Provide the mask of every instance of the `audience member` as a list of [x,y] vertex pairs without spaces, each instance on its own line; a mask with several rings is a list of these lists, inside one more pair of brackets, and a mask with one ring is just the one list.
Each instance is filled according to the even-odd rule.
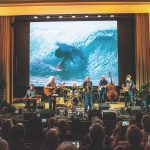
[[141,122],[143,130],[141,131],[143,136],[143,140],[146,142],[148,139],[149,134],[150,136],[150,116],[149,115],[145,115],[145,117],[144,115]]
[[57,122],[55,117],[50,117],[48,120],[48,128],[50,129],[51,128],[55,128],[56,126],[56,122]]
[[116,146],[120,143],[118,142],[124,141],[125,143],[126,137],[126,133],[128,126],[122,126],[122,124],[120,121],[116,123],[116,126],[110,138],[111,138],[112,142],[112,146]]
[[96,124],[94,123],[99,123],[103,126],[104,125],[102,120],[97,116],[93,116],[95,117],[92,117],[92,125]]
[[5,120],[2,124],[2,138],[8,142],[9,146],[11,146],[12,142],[12,135],[13,123],[12,119],[7,119],[9,120]]
[[[78,150],[78,149],[75,145],[70,142],[63,142],[58,146],[57,150]],[[92,150],[92,149],[91,148],[91,150]]]
[[78,118],[76,118],[72,120],[71,127],[71,132],[72,134],[76,134],[81,135],[83,130],[82,129],[82,123],[80,119]]
[[55,117],[52,117],[48,118],[47,122],[47,126],[43,129],[45,135],[47,133],[49,129],[54,128],[56,128],[57,122],[56,118]]
[[67,134],[69,130],[69,126],[66,120],[62,119],[60,120],[58,120],[58,124],[57,125],[60,132],[60,137],[61,141],[65,141],[67,138]]
[[23,125],[18,125],[20,124],[16,125],[13,127],[12,133],[13,141],[11,148],[11,150],[31,150],[31,148],[25,144],[24,138],[25,136],[25,129]]
[[149,134],[148,139],[146,143],[145,150],[150,150],[150,136]]
[[84,147],[83,150],[102,150],[111,149],[111,148],[106,146],[104,143],[105,136],[105,132],[103,126],[101,124],[97,123],[96,123],[90,127],[89,131],[91,142],[91,143]]
[[130,150],[143,150],[143,147],[141,146],[142,140],[142,134],[140,130],[134,125],[130,125],[132,126],[129,126],[127,130],[126,137],[128,141],[128,145],[129,143],[128,148]]
[[142,127],[141,123],[143,115],[142,111],[138,111],[136,114],[135,118],[136,122],[136,126],[140,129],[142,129]]
[[9,146],[7,142],[8,141],[6,141],[2,139],[0,139],[0,150],[10,150],[9,147]]
[[128,143],[125,145],[118,145],[118,146],[113,149],[115,150],[144,150],[144,144],[142,142],[142,135],[141,131],[136,127],[138,126],[132,125],[130,126],[129,126],[127,130],[126,137]]
[[3,120],[4,119],[0,118],[0,137],[2,137],[2,128]]
[[41,150],[56,150],[57,147],[60,142],[60,140],[59,135],[60,137],[58,130],[54,128],[53,128],[49,129],[49,130],[46,135],[44,140],[43,149]]
[[27,134],[27,138],[28,142],[35,143],[39,144],[42,143],[43,137],[44,136],[43,129],[42,125],[41,120],[39,117],[35,116],[36,117],[31,118],[28,123]]

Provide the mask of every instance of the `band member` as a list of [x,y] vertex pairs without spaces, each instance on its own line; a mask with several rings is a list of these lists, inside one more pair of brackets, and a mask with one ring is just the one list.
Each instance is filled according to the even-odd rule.
[[100,97],[99,95],[100,103],[101,103],[105,101],[106,94],[108,82],[106,79],[106,78],[103,74],[99,83],[99,87]]
[[[31,99],[36,97],[36,92],[35,88],[33,84],[32,83],[26,93],[25,98],[31,98]],[[33,104],[33,110],[37,109],[36,108],[36,100],[28,100],[26,104],[27,106],[26,105],[27,109],[31,110],[31,104]]]
[[122,86],[123,90],[125,93],[125,107],[127,107],[127,103],[130,102],[130,107],[132,104],[133,99],[132,101],[133,89],[134,83],[131,79],[131,75],[128,75],[127,74],[126,79],[123,85]]
[[52,75],[49,79],[49,82],[44,88],[48,90],[48,94],[47,95],[49,99],[49,109],[54,109],[52,110],[56,111],[56,97],[54,96],[53,98],[53,94],[57,93],[56,92],[57,87],[56,89],[55,77],[53,76]]
[[78,88],[76,82],[73,82],[73,86],[71,87],[72,101],[74,107],[76,107],[77,106],[79,102],[78,97],[79,99],[79,93]]
[[91,77],[87,76],[83,84],[84,96],[84,107],[86,113],[89,105],[89,110],[93,109],[92,108],[92,81],[91,83],[90,78]]
[[73,85],[71,89],[72,94],[77,93],[78,92],[78,88],[76,82],[73,82]]

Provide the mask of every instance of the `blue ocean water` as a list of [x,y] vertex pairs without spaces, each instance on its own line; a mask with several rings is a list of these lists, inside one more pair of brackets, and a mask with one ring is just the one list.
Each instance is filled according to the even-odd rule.
[[111,72],[113,76],[113,81],[117,86],[118,82],[118,46],[117,21],[74,21],[70,22],[32,22],[30,25],[30,82],[38,86],[42,86],[47,84],[49,76],[56,76],[57,82],[61,82],[62,81],[66,83],[66,85],[72,85],[73,81],[77,82],[77,85],[81,85],[87,75],[92,79],[93,85],[98,85],[101,76],[105,74],[107,78],[110,82],[109,76],[109,72]]

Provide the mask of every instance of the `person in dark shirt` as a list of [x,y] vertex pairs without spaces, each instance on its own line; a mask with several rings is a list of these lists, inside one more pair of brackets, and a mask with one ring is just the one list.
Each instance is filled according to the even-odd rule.
[[[32,83],[26,93],[25,98],[31,98],[31,99],[36,97],[36,91],[33,84]],[[26,106],[28,110],[29,108],[30,112],[32,109],[31,104],[33,104],[33,110],[37,109],[36,108],[36,100],[27,100]]]
[[90,77],[88,76],[87,75],[86,79],[83,84],[84,96],[84,107],[86,113],[89,105],[89,110],[93,109],[92,108],[92,82],[90,81]]
[[105,76],[103,75],[101,78],[100,82],[99,83],[99,93],[100,91],[99,100],[100,100],[99,103],[105,102],[106,93],[107,89],[108,81],[107,81]]
[[30,147],[26,145],[24,140],[25,134],[25,129],[23,125],[20,125],[18,124],[14,126],[12,132],[13,142],[11,148],[11,150],[32,150],[31,147]]

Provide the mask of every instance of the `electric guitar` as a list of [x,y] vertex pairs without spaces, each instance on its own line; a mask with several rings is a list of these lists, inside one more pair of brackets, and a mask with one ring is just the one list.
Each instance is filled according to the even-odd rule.
[[59,85],[54,87],[53,86],[47,87],[49,86],[44,87],[44,93],[46,96],[50,96],[54,94],[56,94],[56,90],[59,88],[61,88],[66,84],[64,83],[60,84]]
[[101,91],[103,87],[104,88],[107,88],[107,85],[102,85],[104,86],[98,86],[98,91]]
[[122,86],[122,91],[124,92],[128,92],[132,89],[136,89],[136,85],[131,86],[133,87],[129,86],[131,87],[126,86]]

